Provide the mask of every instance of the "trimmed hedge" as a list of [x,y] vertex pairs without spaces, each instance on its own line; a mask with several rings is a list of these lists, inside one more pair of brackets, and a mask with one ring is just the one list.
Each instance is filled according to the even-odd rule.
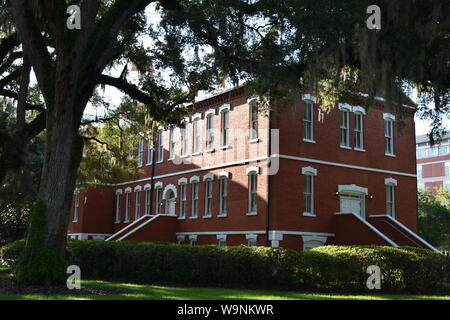
[[[280,248],[252,247],[240,246],[236,247],[200,246],[182,246],[175,244],[144,242],[119,242],[69,241],[67,249],[68,263],[79,265],[84,278],[132,281],[144,283],[173,283],[181,285],[238,286],[269,288],[312,289],[367,290],[366,281],[369,276],[366,272],[368,265],[376,265],[380,267],[382,275],[381,285],[383,290],[395,291],[433,289],[438,289],[449,281],[450,259],[429,250],[405,247],[355,246],[326,246],[307,251],[296,251]],[[0,260],[14,268],[25,241],[19,241],[0,248]]]

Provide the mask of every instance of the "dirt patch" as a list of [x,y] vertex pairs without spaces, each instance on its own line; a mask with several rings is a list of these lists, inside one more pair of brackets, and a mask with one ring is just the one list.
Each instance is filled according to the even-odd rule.
[[24,285],[20,284],[15,281],[11,279],[4,278],[0,278],[0,294],[28,294],[51,295],[99,295],[120,294],[125,292],[117,290],[105,288],[90,287],[82,286],[81,289],[76,289],[70,290],[64,286],[46,286]]

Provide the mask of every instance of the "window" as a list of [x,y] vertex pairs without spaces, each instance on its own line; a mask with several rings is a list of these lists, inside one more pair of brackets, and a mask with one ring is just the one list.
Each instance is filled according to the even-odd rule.
[[188,135],[187,133],[188,129],[188,125],[185,121],[181,126],[180,130],[181,148],[181,156],[185,156],[187,154],[188,150]]
[[158,133],[158,158],[157,160],[158,162],[162,162],[164,158],[164,153],[163,134],[163,130],[160,130]]
[[138,146],[138,157],[137,162],[138,167],[141,167],[143,164],[144,145],[144,141],[142,140],[140,140]]
[[147,146],[147,165],[151,165],[153,162],[153,158],[154,150],[153,145],[149,142]]
[[186,184],[184,183],[180,185],[180,207],[179,218],[185,218],[186,212]]
[[417,178],[419,179],[423,179],[423,171],[422,166],[417,166]]
[[450,181],[445,181],[444,183],[444,187],[447,189],[450,189]]
[[220,177],[219,181],[220,185],[220,201],[219,216],[226,216],[227,214],[227,207],[228,179],[225,177]]
[[131,199],[130,192],[126,192],[125,197],[125,215],[124,222],[129,222],[130,220],[131,201]]
[[162,189],[163,188],[159,187],[157,188],[156,189],[156,214],[162,214],[162,208],[163,204],[162,199]]
[[198,205],[199,189],[199,185],[198,181],[194,181],[193,183],[192,181],[192,207],[191,218],[197,218],[198,216]]
[[251,247],[255,247],[257,244],[257,242],[255,238],[249,238],[247,241],[247,246]]
[[447,155],[449,152],[449,146],[440,146],[438,150],[439,156]]
[[387,184],[386,187],[386,208],[387,214],[393,217],[395,216],[395,185],[393,184]]
[[205,217],[211,217],[212,215],[212,181],[211,179],[207,179],[206,181],[205,179]]
[[209,114],[206,118],[206,149],[209,150],[213,149],[214,137],[214,118],[213,114]]
[[200,152],[201,133],[200,120],[200,118],[196,118],[193,122],[193,153],[197,153]]
[[223,247],[226,246],[226,239],[222,238],[218,239],[218,245],[219,247]]
[[304,105],[304,114],[303,118],[304,130],[304,140],[312,141],[314,140],[313,131],[313,103],[305,100]]
[[340,127],[341,131],[341,144],[339,144],[343,147],[350,147],[349,132],[349,111],[345,109],[342,109],[341,111],[340,109],[341,121]]
[[444,175],[448,177],[449,175],[450,177],[450,162],[446,162],[445,165]]
[[393,135],[393,121],[389,119],[385,119],[384,121],[385,141],[385,154],[389,155],[393,155],[394,154]]
[[419,149],[417,152],[417,157],[419,158],[423,158],[427,157],[427,151],[429,150],[425,149]]
[[[428,156],[430,157],[434,157],[438,155],[438,149],[435,147],[428,149]],[[425,156],[426,158],[426,155]]]
[[248,175],[249,193],[249,200],[248,213],[252,214],[256,214],[257,212],[257,172],[253,172]]
[[151,213],[151,193],[150,189],[146,189],[145,192],[145,215],[150,215]]
[[258,104],[255,102],[250,104],[250,140],[254,140],[258,139],[258,119],[259,115]]
[[169,131],[169,159],[174,159],[175,157],[175,146],[176,144],[174,131],[174,127],[171,127]]
[[228,110],[224,110],[221,114],[221,146],[228,146],[229,144],[229,112]]
[[141,204],[141,191],[139,190],[138,189],[135,193],[135,220],[136,220],[140,218]]
[[355,123],[354,124],[354,148],[357,149],[363,150],[364,148],[363,128],[363,114],[359,113],[355,113],[354,116]]
[[74,208],[73,213],[74,211],[73,218],[73,222],[78,222],[79,203],[80,197],[80,190],[78,189],[76,189],[74,193]]
[[120,223],[120,219],[122,207],[122,193],[116,193],[116,210],[115,223]]
[[303,177],[304,182],[303,199],[303,214],[306,215],[314,215],[313,208],[314,196],[313,192],[314,186],[313,188],[314,181],[313,183],[314,176],[311,174],[304,174]]

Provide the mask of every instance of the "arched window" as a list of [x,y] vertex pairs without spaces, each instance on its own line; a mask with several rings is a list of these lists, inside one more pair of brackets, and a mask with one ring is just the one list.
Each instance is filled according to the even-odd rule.
[[395,193],[397,184],[397,180],[396,180],[392,178],[387,178],[386,180],[385,178],[386,192],[386,213],[392,217],[393,218],[395,218]]
[[317,174],[317,169],[310,167],[302,167],[303,183],[303,216],[315,216],[314,195],[314,178]]

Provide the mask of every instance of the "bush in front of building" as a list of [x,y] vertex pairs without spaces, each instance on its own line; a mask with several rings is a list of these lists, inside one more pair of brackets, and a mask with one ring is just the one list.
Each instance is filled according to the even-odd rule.
[[[313,280],[316,287],[355,289],[359,290],[367,289],[366,282],[370,275],[367,271],[368,266],[378,266],[381,273],[381,288],[393,291],[437,289],[449,283],[450,277],[450,259],[440,254],[424,249],[410,247],[370,246],[323,246],[303,253],[303,270],[310,268],[316,271]],[[313,262],[315,256],[319,257],[317,262]]]
[[[82,278],[128,281],[152,284],[165,283],[180,285],[194,285],[263,288],[348,290],[367,291],[366,282],[370,275],[366,272],[369,265],[377,265],[381,271],[381,291],[402,291],[437,290],[450,280],[450,259],[429,250],[405,247],[353,246],[326,246],[307,251],[297,251],[280,248],[254,247],[239,246],[221,247],[212,245],[196,246],[146,242],[119,242],[69,241],[67,249],[68,263],[80,266]],[[25,241],[19,241],[0,248],[0,260],[13,268]]]

